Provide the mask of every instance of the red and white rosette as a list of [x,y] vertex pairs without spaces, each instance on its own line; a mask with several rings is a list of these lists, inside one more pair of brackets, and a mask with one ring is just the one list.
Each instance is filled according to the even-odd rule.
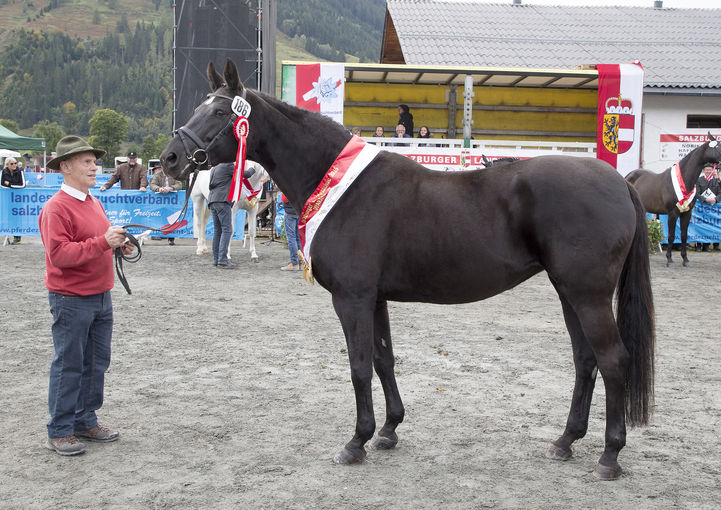
[[233,177],[227,200],[235,202],[240,201],[244,178],[244,172],[246,156],[246,151],[247,145],[246,141],[249,130],[249,123],[247,117],[239,116],[236,120],[233,127],[233,132],[235,137],[238,141],[238,147],[235,161]]

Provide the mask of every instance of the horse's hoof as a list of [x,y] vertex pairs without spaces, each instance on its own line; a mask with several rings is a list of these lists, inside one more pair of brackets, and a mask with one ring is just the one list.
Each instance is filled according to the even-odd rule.
[[251,261],[255,263],[259,263],[259,257],[255,256],[257,257],[251,257]]
[[670,261],[669,260],[666,264],[666,266],[667,268],[674,267],[674,262]]
[[685,261],[684,260],[682,264],[683,266],[684,267],[691,267],[691,265],[690,261],[686,260]]
[[365,459],[366,455],[366,451],[362,448],[356,451],[355,453],[351,451],[346,447],[345,447],[333,457],[333,463],[347,465],[359,463]]
[[552,442],[545,456],[550,459],[555,460],[566,461],[572,457],[572,452],[571,448],[563,448],[559,446]]
[[615,480],[619,478],[622,473],[622,469],[618,463],[612,466],[606,466],[598,463],[596,467],[593,472],[593,475],[597,477],[598,479],[606,481]]
[[373,450],[388,450],[393,448],[397,445],[398,441],[397,436],[392,438],[379,435],[373,437],[370,443],[370,448]]

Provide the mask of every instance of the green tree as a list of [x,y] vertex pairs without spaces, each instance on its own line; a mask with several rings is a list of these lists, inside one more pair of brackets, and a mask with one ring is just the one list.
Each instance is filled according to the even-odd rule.
[[18,123],[13,120],[7,119],[0,119],[0,125],[4,126],[5,127],[11,131],[15,133],[18,133],[19,129]]
[[44,119],[33,126],[33,136],[39,138],[45,138],[47,147],[49,151],[53,151],[55,148],[59,140],[66,135],[66,134],[62,127],[55,122],[50,122]]
[[128,121],[125,116],[111,109],[98,109],[89,121],[90,127],[90,137],[88,141],[93,147],[102,149],[107,152],[103,160],[104,166],[110,167],[114,167],[114,157],[120,152],[121,142],[126,138],[128,131]]

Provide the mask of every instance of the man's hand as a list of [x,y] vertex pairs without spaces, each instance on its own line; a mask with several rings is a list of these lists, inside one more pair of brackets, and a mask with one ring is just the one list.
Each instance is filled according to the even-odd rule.
[[107,242],[109,246],[113,249],[117,248],[121,246],[125,243],[126,239],[125,235],[126,231],[125,229],[119,226],[111,226],[104,235]]
[[706,200],[707,203],[711,205],[714,205],[716,202],[716,198],[714,197],[708,197]]
[[105,191],[107,189],[105,185],[102,186],[98,189],[101,191]]
[[138,189],[143,192],[147,191],[146,190],[146,187],[142,187],[142,186]]
[[125,255],[129,255],[134,251],[135,247],[132,243],[126,240],[122,246],[122,250]]

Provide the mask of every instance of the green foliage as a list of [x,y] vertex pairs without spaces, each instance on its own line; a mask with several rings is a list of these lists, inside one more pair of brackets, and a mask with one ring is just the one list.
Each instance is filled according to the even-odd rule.
[[[12,118],[22,127],[29,127],[42,120],[53,120],[62,124],[67,131],[83,135],[88,135],[88,122],[95,108],[112,108],[142,123],[144,119],[164,119],[168,122],[156,131],[169,131],[172,102],[168,87],[172,87],[172,73],[166,41],[171,39],[171,28],[138,23],[134,32],[122,35],[110,34],[97,41],[82,41],[58,32],[35,32],[20,30],[12,43],[0,55],[0,111]],[[139,143],[145,133],[139,133],[133,140]]]
[[661,221],[656,219],[652,220],[647,220],[648,229],[649,249],[650,253],[657,253],[659,250],[659,246],[661,242],[665,239],[663,228]]
[[365,0],[361,2],[357,0],[283,0],[278,3],[278,28],[291,37],[306,35],[306,50],[316,55],[330,60],[343,61],[346,54],[356,55],[362,62],[377,62],[379,58],[385,12],[385,0]]
[[45,138],[46,142],[46,146],[49,151],[53,151],[57,145],[59,140],[67,134],[57,122],[51,122],[47,120],[43,120],[34,125],[33,132],[33,137],[41,138]]
[[18,124],[14,120],[8,119],[0,119],[0,125],[1,125],[13,132],[17,134],[19,130],[19,128]]
[[91,137],[88,141],[93,147],[105,150],[107,153],[103,159],[103,165],[109,167],[114,167],[114,157],[119,153],[122,141],[126,138],[128,130],[128,122],[125,116],[110,109],[101,109],[96,111],[92,118],[89,120]]
[[154,137],[150,134],[143,138],[142,146],[139,152],[140,157],[146,162],[150,159],[159,157],[162,152],[169,142],[168,136],[162,133],[161,133]]

